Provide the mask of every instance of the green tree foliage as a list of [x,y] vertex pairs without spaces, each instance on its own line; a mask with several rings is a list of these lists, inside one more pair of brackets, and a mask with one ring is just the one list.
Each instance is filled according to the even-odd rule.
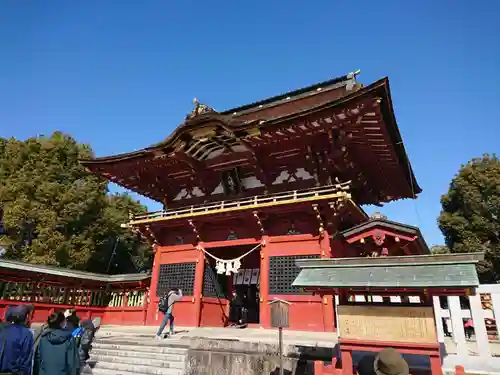
[[107,203],[102,213],[101,222],[106,231],[102,233],[101,242],[103,251],[94,252],[88,266],[96,272],[107,273],[122,273],[135,272],[143,269],[152,267],[152,248],[138,236],[129,229],[122,228],[121,224],[129,222],[129,213],[137,214],[146,213],[146,208],[126,194],[107,195]]
[[485,155],[481,158],[473,159],[461,168],[450,184],[448,193],[441,197],[442,211],[438,220],[439,226],[445,238],[446,244],[453,253],[476,252],[480,251],[485,253],[485,261],[479,265],[478,270],[482,282],[497,282],[500,278],[500,161],[496,156]]
[[[86,171],[77,160],[92,157],[92,152],[89,146],[77,143],[72,137],[55,131],[50,137],[41,136],[22,141],[14,139],[0,139],[0,206],[3,210],[3,219],[7,237],[1,241],[6,244],[6,258],[28,262],[101,272],[111,271],[116,272],[129,272],[134,270],[133,260],[141,266],[147,257],[144,244],[126,228],[121,228],[120,224],[128,222],[128,212],[141,212],[146,209],[127,195],[108,195],[107,182]],[[108,263],[117,239],[116,254],[110,263]]]

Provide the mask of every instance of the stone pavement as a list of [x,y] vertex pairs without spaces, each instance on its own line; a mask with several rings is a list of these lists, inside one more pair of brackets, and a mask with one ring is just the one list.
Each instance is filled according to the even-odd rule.
[[[225,340],[230,340],[246,342],[259,342],[269,344],[276,344],[278,341],[278,330],[251,328],[242,329],[232,328],[222,328],[202,327],[198,328],[176,327],[176,332],[175,339],[205,338]],[[284,330],[283,335],[285,345],[306,346],[333,348],[337,345],[337,333],[321,332],[289,331]],[[119,326],[103,326],[99,333],[101,337],[107,335],[120,335],[125,339],[132,339],[136,341],[147,341],[155,336],[157,327],[145,326],[131,326],[127,327]]]
[[[236,341],[254,343],[277,344],[278,336],[277,330],[253,328],[240,329],[232,328],[193,328],[177,327],[175,336],[166,340],[165,344],[169,343],[174,346],[178,345],[182,346],[183,341],[196,338],[207,338],[228,341]],[[500,374],[500,358],[494,355],[500,356],[500,343],[494,342],[490,345],[494,356],[489,358],[483,358],[476,356],[476,346],[474,341],[469,343],[471,356],[461,357],[456,355],[456,348],[452,341],[447,338],[443,352],[443,369],[445,373],[453,372],[456,365],[463,365],[467,373],[482,374]],[[113,339],[118,339],[140,345],[154,345],[153,339],[157,327],[133,326],[128,327],[118,326],[103,326],[98,337]],[[288,346],[300,346],[316,348],[332,348],[332,353],[337,343],[337,333],[293,331],[284,330],[284,348],[285,352]],[[419,356],[408,356],[407,359],[411,366],[417,368],[429,368],[429,362],[427,358]],[[364,353],[355,353],[354,360],[359,359]]]

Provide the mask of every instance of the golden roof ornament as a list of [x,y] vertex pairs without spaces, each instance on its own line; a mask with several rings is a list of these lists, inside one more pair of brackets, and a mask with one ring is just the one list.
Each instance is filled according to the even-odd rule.
[[353,90],[355,88],[356,84],[356,76],[360,74],[360,70],[357,70],[357,71],[349,73],[347,76],[347,82],[346,89],[349,91]]
[[193,102],[195,106],[191,112],[186,116],[186,119],[194,119],[195,117],[209,113],[216,112],[214,109],[206,105],[199,102],[197,98],[193,98]]

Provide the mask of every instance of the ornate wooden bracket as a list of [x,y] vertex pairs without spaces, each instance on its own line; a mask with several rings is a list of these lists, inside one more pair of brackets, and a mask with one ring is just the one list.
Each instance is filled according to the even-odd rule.
[[313,204],[312,207],[319,225],[319,229],[318,229],[320,237],[322,237],[324,233],[324,223],[321,215],[320,210],[317,204]]
[[373,235],[372,233],[372,238],[374,242],[377,246],[381,246],[384,244],[386,236],[385,233],[378,231],[374,231]]
[[224,148],[224,149],[230,151],[228,152],[233,152],[233,150],[229,144],[222,140],[214,136],[210,138],[211,141]]
[[196,238],[197,242],[199,242],[201,241],[200,237],[199,232],[196,226],[192,220],[188,220],[188,223],[192,230]]
[[147,232],[147,237],[150,238],[150,239],[155,245],[159,243],[158,242],[156,236],[150,226],[151,225],[146,225],[145,228],[146,234]]
[[264,228],[263,223],[260,217],[259,216],[258,211],[253,211],[253,215],[256,221],[256,222],[260,229],[261,234],[264,234]]
[[155,182],[151,184],[151,188],[152,188],[160,192],[163,196],[164,197],[162,202],[165,208],[166,207],[167,207],[174,197],[172,197],[169,191],[164,189],[165,185],[162,182],[160,178],[157,176],[155,178]]
[[253,157],[254,171],[255,175],[261,182],[265,187],[266,191],[269,189],[273,181],[269,178],[265,171],[265,164],[263,159],[258,153],[256,149],[248,142],[241,138],[236,138],[240,144],[246,148],[247,150],[251,152]]
[[320,177],[316,161],[315,153],[311,146],[312,145],[307,145],[307,151],[305,157],[305,169],[314,177],[316,182],[316,186],[319,186],[320,182]]
[[335,201],[329,202],[329,206],[330,208],[333,212],[333,216],[336,217],[340,216],[340,214],[345,206],[344,201],[339,199]]
[[203,165],[200,161],[190,156],[183,151],[177,151],[170,154],[170,157],[188,165],[192,173],[193,180],[196,180],[200,188],[207,197],[211,193],[207,188],[205,182],[204,174]]
[[142,238],[145,239],[152,248],[155,253],[157,248],[159,244],[155,234],[149,225],[146,225],[143,230],[141,227],[133,227],[132,231],[137,234]]

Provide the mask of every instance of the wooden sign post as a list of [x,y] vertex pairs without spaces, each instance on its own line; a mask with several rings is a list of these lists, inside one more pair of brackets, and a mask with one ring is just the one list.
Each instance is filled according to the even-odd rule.
[[289,307],[291,303],[280,299],[276,299],[269,303],[271,310],[271,328],[278,328],[279,332],[279,355],[280,375],[284,375],[283,362],[283,334],[282,330],[289,327]]

